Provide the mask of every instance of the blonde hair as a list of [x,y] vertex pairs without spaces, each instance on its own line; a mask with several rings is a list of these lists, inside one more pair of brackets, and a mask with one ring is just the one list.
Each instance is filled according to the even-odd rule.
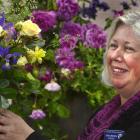
[[[129,25],[131,26],[133,30],[136,35],[140,36],[140,11],[132,11],[124,15],[117,18],[114,22],[112,26],[112,28],[110,36],[108,40],[107,45],[108,45],[110,40],[114,34],[116,30],[120,25],[124,24]],[[103,59],[104,61],[103,70],[101,75],[101,79],[104,84],[110,86],[112,86],[112,84],[110,80],[108,71],[106,63],[106,56],[108,49],[108,47],[106,47],[106,51],[105,51]]]

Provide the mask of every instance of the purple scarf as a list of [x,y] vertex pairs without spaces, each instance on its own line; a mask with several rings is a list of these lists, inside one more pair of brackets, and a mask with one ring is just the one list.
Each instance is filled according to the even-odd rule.
[[128,110],[129,108],[133,106],[133,104],[139,101],[140,101],[140,92],[139,92],[136,94],[127,101],[126,103],[121,106],[120,96],[118,95],[116,96],[100,110],[90,121],[87,127],[85,128],[84,133],[79,136],[77,140],[101,140],[103,137],[104,131],[107,129],[115,122],[120,118],[121,114],[122,114]]

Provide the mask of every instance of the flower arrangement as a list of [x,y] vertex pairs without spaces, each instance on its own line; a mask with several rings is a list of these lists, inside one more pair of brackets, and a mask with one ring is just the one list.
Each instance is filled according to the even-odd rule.
[[[110,96],[101,94],[103,92],[109,89],[105,88],[98,79],[102,68],[102,57],[106,41],[106,34],[103,28],[98,25],[93,23],[88,20],[84,20],[81,16],[77,15],[82,11],[77,1],[73,0],[56,0],[56,9],[46,10],[33,10],[26,20],[24,20],[13,23],[7,20],[4,13],[1,13],[0,18],[0,87],[1,107],[8,108],[22,116],[27,118],[28,117],[34,120],[35,127],[42,129],[45,135],[49,138],[59,139],[59,134],[55,134],[56,132],[53,122],[53,118],[59,117],[66,118],[70,116],[70,111],[64,104],[69,94],[74,93],[74,94],[78,93],[86,95],[91,105],[94,106],[101,104],[107,101]],[[96,3],[96,6],[106,10],[109,8],[105,3]]]

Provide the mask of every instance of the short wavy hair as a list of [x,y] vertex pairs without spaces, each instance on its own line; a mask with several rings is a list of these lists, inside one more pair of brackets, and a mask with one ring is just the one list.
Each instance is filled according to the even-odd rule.
[[106,49],[103,57],[103,70],[101,75],[101,79],[102,81],[105,85],[112,86],[112,84],[110,80],[109,73],[107,67],[106,60],[106,56],[108,49],[108,45],[110,41],[110,40],[116,31],[116,30],[120,25],[125,24],[131,26],[134,32],[137,36],[140,36],[140,10],[138,11],[132,11],[124,15],[119,17],[114,21],[112,26],[111,33],[109,36]]

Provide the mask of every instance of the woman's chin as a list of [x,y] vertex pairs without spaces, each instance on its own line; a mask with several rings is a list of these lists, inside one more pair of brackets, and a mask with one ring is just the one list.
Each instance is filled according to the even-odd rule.
[[122,81],[118,80],[120,81],[112,81],[113,88],[114,86],[116,89],[120,89],[125,87],[126,84]]

